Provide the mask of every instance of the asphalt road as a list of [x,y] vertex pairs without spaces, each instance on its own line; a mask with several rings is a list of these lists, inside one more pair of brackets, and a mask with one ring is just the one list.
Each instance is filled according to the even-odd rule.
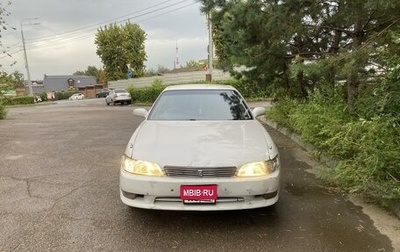
[[0,251],[197,251],[399,251],[400,224],[398,220],[373,207],[374,211],[368,211],[368,207],[353,203],[348,196],[316,179],[312,172],[316,165],[300,147],[274,129],[269,130],[280,150],[283,169],[283,178],[281,198],[277,205],[266,209],[220,212],[176,212],[132,209],[122,204],[119,198],[118,177],[120,159],[130,136],[140,122],[132,113],[133,106],[106,106],[102,98],[82,101],[61,101],[54,104],[10,109],[6,120],[0,121]]

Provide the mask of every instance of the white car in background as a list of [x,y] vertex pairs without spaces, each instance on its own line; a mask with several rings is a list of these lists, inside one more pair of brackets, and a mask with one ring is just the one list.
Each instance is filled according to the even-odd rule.
[[72,95],[69,97],[69,100],[83,100],[85,96],[83,94],[79,93],[76,93]]
[[280,159],[277,147],[264,127],[256,118],[265,114],[265,108],[258,107],[251,110],[237,90],[231,86],[199,84],[170,86],[163,91],[149,111],[143,108],[134,109],[135,116],[140,116],[145,119],[135,131],[129,141],[122,159],[120,173],[120,197],[123,203],[129,206],[148,209],[210,211],[247,209],[271,206],[278,201],[280,185]]
[[132,103],[131,98],[131,96],[129,92],[123,89],[111,89],[105,99],[106,104],[109,105],[111,104],[114,105],[117,103],[122,104],[120,105],[127,103],[125,104],[130,104]]

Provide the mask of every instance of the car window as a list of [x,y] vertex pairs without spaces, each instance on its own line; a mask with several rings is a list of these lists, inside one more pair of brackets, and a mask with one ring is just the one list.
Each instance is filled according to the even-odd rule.
[[169,90],[171,91],[166,91],[158,98],[149,115],[148,120],[246,120],[253,119],[249,109],[248,108],[243,99],[238,93],[232,90]]
[[127,93],[127,91],[125,90],[115,90],[115,93]]

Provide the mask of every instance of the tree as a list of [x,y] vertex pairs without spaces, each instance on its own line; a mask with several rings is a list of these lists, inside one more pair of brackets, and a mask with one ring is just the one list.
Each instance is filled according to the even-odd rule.
[[146,33],[141,29],[139,25],[128,22],[118,27],[116,23],[107,25],[103,28],[98,29],[98,31],[95,37],[95,43],[97,47],[97,55],[101,58],[104,68],[106,80],[110,80],[127,79],[128,70],[133,71],[135,77],[139,77],[143,75],[145,70],[144,62],[147,57],[145,51],[144,43],[146,38]]
[[[2,98],[5,92],[6,92],[14,88],[15,88],[16,84],[12,76],[3,71],[1,72],[0,73],[0,99]],[[0,46],[2,46],[1,38],[2,38],[1,32],[9,27],[7,23],[5,18],[9,16],[10,14],[7,10],[6,8],[11,4],[11,1],[7,1],[5,4],[0,2]],[[4,119],[6,116],[6,111],[5,107],[0,100],[0,119]],[[7,53],[4,49],[3,53]],[[23,75],[18,75],[19,78]],[[1,63],[0,66],[1,68]]]
[[98,83],[100,79],[100,72],[103,70],[99,69],[98,69],[94,66],[88,66],[86,70],[84,71],[77,71],[72,74],[75,75],[81,75],[92,76],[96,78],[96,82]]
[[165,73],[171,72],[171,69],[168,68],[164,66],[160,65],[159,66],[158,64],[157,69],[150,69],[146,70],[145,75],[146,76],[154,76],[161,75]]
[[17,71],[14,71],[13,73],[9,75],[9,79],[10,79],[13,86],[13,89],[21,88],[25,88],[24,80],[23,75],[23,74]]
[[15,89],[15,84],[16,84],[14,80],[12,75],[10,75],[7,73],[3,71],[1,72],[0,73],[0,98],[3,94],[3,92],[6,92]]
[[[0,96],[2,96],[4,92],[11,90],[11,89],[15,89],[21,83],[16,83],[23,79],[21,78],[24,76],[16,71],[12,76],[4,71],[3,71],[1,72],[0,73]],[[6,21],[6,17],[10,16],[10,14],[7,10],[6,8],[11,4],[11,0],[5,3],[5,4],[0,2],[0,39],[3,37],[1,35],[2,30],[7,30],[7,27],[9,27],[8,23]],[[16,81],[14,77],[18,77],[18,81]],[[1,39],[0,42],[0,46],[2,46],[2,44]],[[5,49],[2,53],[6,53]],[[1,68],[1,63],[0,66]],[[23,83],[22,81],[20,82]]]
[[191,61],[187,61],[185,65],[185,68],[194,68],[199,69],[201,68],[201,64],[195,60],[189,60]]
[[[339,80],[346,80],[346,91],[348,106],[352,110],[358,92],[363,88],[366,82],[377,75],[372,71],[366,71],[367,67],[377,63],[376,56],[381,47],[390,48],[393,52],[400,49],[390,41],[392,33],[399,30],[399,22],[400,2],[396,0],[333,0],[329,1],[319,0],[302,1],[290,0],[277,1],[273,0],[249,0],[245,1],[235,0],[203,0],[203,12],[212,14],[214,37],[216,41],[216,52],[223,68],[239,77],[244,76],[251,81],[268,85],[276,84],[279,88],[284,89],[285,93],[301,99],[306,99],[309,93],[323,83],[333,85]],[[235,66],[245,66],[243,71],[235,71]]]
[[[4,97],[4,94],[10,91],[15,90],[18,88],[25,88],[23,77],[23,74],[17,71],[16,71],[11,74],[6,73],[8,72],[3,71],[1,72],[0,73],[0,97]],[[0,101],[0,105],[1,107],[1,103]]]
[[[9,16],[10,16],[10,14],[7,10],[6,8],[10,5],[11,5],[11,1],[7,1],[5,4],[0,2],[0,37],[1,39],[1,31],[3,30],[7,30],[8,25],[5,18]],[[1,45],[2,47],[2,43],[0,39],[0,47]]]

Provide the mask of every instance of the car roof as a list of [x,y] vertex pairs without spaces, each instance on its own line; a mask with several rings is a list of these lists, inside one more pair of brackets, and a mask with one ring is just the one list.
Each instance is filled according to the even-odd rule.
[[172,85],[165,88],[164,91],[177,90],[237,90],[232,86],[228,85],[214,84],[180,84],[178,85]]

